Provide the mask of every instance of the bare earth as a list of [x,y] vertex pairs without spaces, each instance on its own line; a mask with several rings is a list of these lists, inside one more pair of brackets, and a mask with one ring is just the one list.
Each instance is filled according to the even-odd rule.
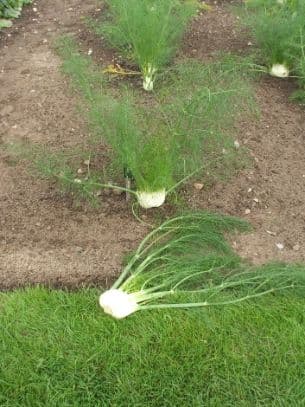
[[[102,206],[98,210],[85,205],[77,207],[69,196],[61,195],[53,184],[30,176],[25,162],[16,162],[0,147],[0,288],[5,289],[38,283],[54,286],[76,287],[81,285],[104,284],[119,272],[123,255],[133,249],[147,230],[132,215],[122,196],[112,195],[103,198]],[[303,108],[289,102],[288,96],[293,86],[292,82],[266,78],[257,85],[257,99],[262,112],[259,120],[241,124],[236,133],[237,140],[249,150],[255,164],[225,184],[218,183],[209,189],[198,191],[190,189],[193,195],[189,197],[191,206],[246,217],[253,225],[254,231],[247,235],[237,237],[233,243],[238,253],[256,263],[263,263],[270,260],[296,262],[305,261],[305,113]],[[62,33],[78,33],[84,47],[92,47],[94,57],[112,59],[109,51],[94,51],[101,44],[92,40],[80,18],[95,12],[100,4],[92,0],[41,0],[25,10],[21,19],[16,22],[13,28],[0,33],[0,144],[18,140],[26,140],[52,147],[81,145],[88,131],[76,109],[77,101],[70,91],[68,82],[59,71],[60,62],[53,49],[53,41]],[[198,17],[186,39],[183,53],[206,61],[218,50],[243,53],[249,46],[247,36],[240,36],[235,26],[235,19],[228,10],[228,1],[213,2],[213,11]],[[280,251],[278,244],[284,245]]]

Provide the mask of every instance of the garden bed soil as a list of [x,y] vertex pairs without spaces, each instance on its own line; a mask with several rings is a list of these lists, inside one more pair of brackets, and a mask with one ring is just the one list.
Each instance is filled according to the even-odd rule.
[[[77,205],[70,196],[59,193],[55,185],[47,181],[36,178],[29,173],[26,160],[17,161],[4,149],[0,149],[0,289],[6,289],[39,283],[52,286],[73,288],[85,285],[107,284],[119,272],[124,255],[136,247],[148,229],[136,220],[122,195],[102,195],[100,208],[91,208],[86,204]],[[249,151],[254,163],[226,182],[218,182],[201,190],[189,186],[185,197],[191,207],[212,210],[247,218],[255,228],[252,233],[234,238],[232,243],[239,254],[257,264],[269,261],[305,262],[305,108],[290,103],[288,97],[294,86],[293,82],[264,77],[257,86],[256,93],[261,112],[260,119],[240,123],[236,129],[236,140]],[[83,49],[92,49],[94,57],[108,65],[115,55],[88,31],[81,18],[96,13],[100,2],[76,0],[42,0],[25,8],[22,18],[16,21],[11,29],[3,30],[0,35],[0,144],[18,141],[27,141],[42,144],[52,149],[84,145],[88,131],[86,124],[77,113],[77,97],[71,93],[68,81],[60,72],[60,61],[53,49],[54,40],[63,33],[72,33],[77,36]],[[213,58],[218,51],[245,53],[251,46],[246,35],[241,35],[236,28],[236,18],[230,13],[228,1],[211,2],[212,10],[197,17],[184,43],[183,54],[206,61]],[[159,211],[153,211],[147,216],[152,217]]]

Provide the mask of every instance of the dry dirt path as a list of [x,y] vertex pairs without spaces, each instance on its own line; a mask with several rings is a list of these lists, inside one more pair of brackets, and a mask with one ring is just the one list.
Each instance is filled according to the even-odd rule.
[[[75,208],[68,197],[60,195],[52,184],[30,177],[24,162],[15,163],[5,151],[0,149],[0,288],[5,289],[16,286],[35,283],[45,283],[55,286],[72,286],[101,282],[118,272],[124,254],[136,246],[138,240],[145,232],[145,228],[135,221],[122,197],[108,197],[99,209],[91,209],[86,206]],[[304,109],[292,104],[288,100],[289,83],[266,78],[257,88],[257,96],[262,112],[260,120],[255,123],[243,123],[237,131],[237,136],[241,144],[246,145],[255,159],[253,168],[243,171],[228,184],[218,183],[210,189],[195,192],[191,200],[192,205],[246,217],[251,221],[255,229],[253,233],[236,239],[236,248],[241,254],[258,263],[273,259],[287,261],[305,261],[305,116]],[[87,38],[80,18],[96,10],[98,3],[92,0],[41,0],[25,10],[24,15],[13,28],[0,33],[0,144],[18,140],[28,140],[53,147],[81,144],[87,131],[85,124],[77,114],[75,107],[77,102],[69,91],[69,86],[59,69],[60,62],[53,50],[52,42],[62,33],[79,32],[81,37]],[[235,50],[247,47],[246,40],[240,39],[234,28],[234,20],[226,10],[226,2],[220,1],[213,12],[199,17],[194,25],[192,34],[186,39],[185,53],[203,59],[210,57],[216,49]],[[276,244],[283,244],[282,251]],[[246,209],[252,211],[246,215]]]

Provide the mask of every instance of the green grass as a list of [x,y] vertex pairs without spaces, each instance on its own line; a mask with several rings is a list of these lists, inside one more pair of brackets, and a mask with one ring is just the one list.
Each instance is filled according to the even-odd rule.
[[136,314],[122,321],[116,321],[104,315],[97,305],[98,291],[94,289],[71,293],[36,288],[0,294],[0,355],[0,405],[4,407],[69,406],[93,407],[192,406],[303,406],[305,402],[305,336],[304,299],[291,296],[270,296],[238,306],[187,311],[148,311]]

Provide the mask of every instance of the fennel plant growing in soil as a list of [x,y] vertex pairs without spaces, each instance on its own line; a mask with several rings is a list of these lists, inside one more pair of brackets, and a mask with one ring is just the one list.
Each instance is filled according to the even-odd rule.
[[290,76],[297,77],[301,86],[304,87],[304,44],[305,20],[305,4],[303,0],[280,1],[274,0],[249,0],[241,10],[241,22],[249,28],[259,48],[258,53],[259,62],[266,65],[271,75],[276,77],[283,78]]
[[234,304],[281,290],[296,288],[305,289],[305,278],[304,267],[292,267],[281,265],[270,265],[255,269],[243,263],[238,256],[234,253],[224,237],[225,233],[236,230],[243,231],[248,230],[249,226],[245,221],[232,217],[204,212],[191,212],[167,220],[145,237],[110,290],[101,294],[99,302],[105,312],[115,318],[122,319],[135,312],[141,310],[172,308],[188,308],[213,306],[222,306],[230,304]]
[[147,0],[145,1],[133,0],[124,1],[120,0],[105,0],[108,7],[108,18],[98,23],[93,23],[95,31],[106,39],[112,46],[116,48],[124,55],[126,59],[136,63],[140,69],[143,77],[143,88],[147,91],[153,90],[155,78],[158,72],[168,64],[176,52],[184,33],[191,18],[195,15],[198,5],[195,1],[167,0]]
[[109,158],[108,163],[98,163],[81,177],[64,162],[57,161],[56,166],[49,160],[40,166],[48,176],[55,176],[63,184],[89,197],[94,197],[94,193],[102,188],[117,188],[124,191],[124,187],[109,184],[109,179],[120,179],[124,170],[125,176],[131,184],[126,190],[135,196],[142,207],[147,208],[160,206],[171,191],[195,173],[204,173],[208,168],[220,166],[225,159],[223,151],[226,146],[226,154],[234,150],[233,140],[228,137],[233,131],[236,117],[249,110],[252,102],[251,88],[245,75],[241,73],[243,65],[228,57],[225,61],[206,65],[193,61],[183,63],[172,69],[161,83],[160,92],[144,101],[143,96],[130,88],[112,88],[100,71],[89,59],[80,54],[71,38],[63,38],[59,44],[58,50],[63,59],[63,71],[71,77],[73,86],[83,95],[84,110],[95,136],[95,149],[105,149]]
[[12,23],[11,19],[17,18],[20,16],[22,9],[23,5],[29,4],[32,3],[32,0],[0,0],[0,28],[11,27]]

